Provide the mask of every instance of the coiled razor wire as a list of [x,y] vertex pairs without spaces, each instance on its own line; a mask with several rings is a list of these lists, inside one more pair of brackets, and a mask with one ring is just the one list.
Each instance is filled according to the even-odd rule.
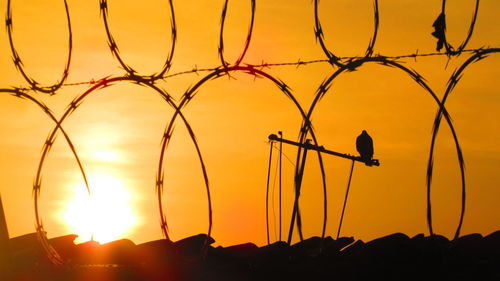
[[[46,105],[32,96],[18,89],[0,89],[0,93],[7,93],[12,95],[15,97],[28,100],[34,103],[55,123],[57,129],[61,130],[77,162],[83,178],[87,190],[90,194],[90,189],[88,183],[87,178],[80,160],[73,144],[65,130],[62,128],[61,124]],[[41,238],[40,240],[43,247],[46,251],[50,260],[57,264],[59,264],[63,262],[57,252],[48,242],[45,236],[45,232],[43,228],[43,224],[38,209],[38,199],[41,189],[41,169],[39,168],[37,172],[37,178],[34,182],[33,189],[35,208],[36,226],[37,232]],[[53,141],[47,139],[44,145],[44,150],[48,150],[52,147]],[[43,157],[41,161],[43,161]]]
[[172,0],[169,0],[169,4],[171,17],[171,42],[172,40],[171,48],[167,56],[167,58],[162,69],[158,73],[149,75],[138,75],[136,71],[132,67],[125,63],[121,56],[120,57],[118,46],[115,41],[111,33],[108,22],[108,0],[100,0],[100,9],[104,24],[106,33],[108,40],[108,45],[113,55],[118,61],[121,66],[131,77],[135,76],[139,76],[142,78],[148,78],[152,81],[163,78],[166,72],[167,73],[171,66],[174,53],[177,35],[177,30],[176,26],[174,8]]
[[[324,40],[324,34],[322,26],[320,22],[319,15],[319,0],[314,0],[314,14],[315,26],[314,30],[315,32],[315,36],[321,47],[323,51],[327,57],[330,63],[338,67],[342,67],[346,65],[339,61],[341,59],[328,49]],[[373,34],[371,38],[365,53],[365,57],[370,57],[373,53],[373,51],[375,44],[378,32],[379,22],[379,17],[378,0],[374,0],[374,29]]]
[[[65,83],[70,69],[72,46],[72,34],[70,17],[67,1],[63,0],[65,8],[69,38],[68,55],[61,79],[53,85],[43,86],[26,72],[21,58],[16,49],[13,38],[13,19],[11,0],[7,0],[6,26],[14,65],[28,84],[26,88],[15,87],[0,89],[0,93],[6,93],[22,99],[31,101],[47,115],[55,124],[44,144],[33,186],[34,205],[36,220],[36,229],[48,257],[57,265],[65,262],[47,240],[38,203],[41,193],[43,169],[44,164],[59,131],[63,134],[78,164],[82,177],[89,192],[91,192],[84,167],[70,138],[62,126],[63,122],[75,112],[88,96],[101,90],[119,83],[134,83],[152,90],[161,96],[174,113],[168,122],[162,137],[155,186],[160,217],[160,227],[166,239],[170,239],[166,212],[162,202],[166,151],[174,131],[174,124],[179,116],[186,128],[195,147],[203,175],[208,207],[208,225],[207,236],[211,235],[213,223],[213,213],[208,172],[194,131],[182,111],[193,99],[205,83],[235,73],[245,73],[256,78],[264,78],[276,86],[279,92],[285,95],[298,111],[302,119],[298,140],[304,145],[310,136],[315,145],[319,144],[311,119],[316,107],[325,95],[329,93],[334,81],[344,73],[360,69],[364,64],[375,63],[381,66],[394,68],[405,73],[424,90],[427,95],[435,101],[438,109],[435,117],[428,160],[426,185],[427,197],[427,221],[430,234],[434,236],[431,207],[431,189],[435,143],[443,116],[452,133],[461,175],[461,214],[454,238],[459,237],[465,211],[466,193],[465,162],[458,137],[445,103],[468,66],[484,59],[491,54],[500,52],[500,48],[465,49],[472,36],[479,9],[479,0],[475,0],[475,8],[466,39],[455,49],[447,40],[446,35],[445,0],[442,0],[442,11],[434,23],[435,32],[431,34],[437,38],[438,52],[443,46],[447,52],[441,52],[422,54],[415,53],[396,56],[373,55],[380,22],[378,0],[373,1],[374,30],[364,55],[357,57],[339,57],[327,48],[319,15],[319,0],[313,1],[314,25],[314,35],[327,58],[305,61],[252,64],[244,63],[245,54],[250,47],[256,10],[256,0],[250,0],[250,9],[251,15],[243,50],[233,64],[225,60],[224,52],[224,30],[229,0],[225,0],[221,15],[218,53],[221,65],[209,68],[195,68],[168,75],[173,60],[177,35],[173,0],[169,0],[169,10],[171,22],[171,46],[164,64],[158,73],[143,75],[127,64],[120,55],[118,45],[111,33],[108,16],[108,0],[100,0],[99,5],[110,50],[120,66],[125,72],[122,76],[106,77],[96,80],[72,83]],[[334,72],[321,83],[308,110],[304,110],[292,91],[284,81],[269,74],[263,69],[282,66],[298,66],[317,63],[330,63],[334,68]],[[451,76],[442,100],[438,97],[418,72],[403,65],[397,60],[431,56],[459,56],[464,53],[472,54]],[[78,96],[69,104],[61,117],[57,119],[46,105],[32,96],[29,92],[40,92],[55,95],[60,88],[84,84],[91,86]],[[296,159],[294,177],[295,195],[287,243],[291,243],[293,231],[296,225],[301,241],[303,237],[299,202],[306,157],[305,151],[299,146]],[[181,99],[177,104],[167,92],[159,88],[156,84],[158,80],[167,80],[175,76],[206,72],[204,76],[183,94]],[[323,214],[322,237],[326,235],[327,217],[327,183],[325,169],[321,153],[317,152],[323,187]]]
[[446,35],[446,0],[442,0],[442,6],[440,15],[438,16],[433,25],[435,29],[435,32],[431,34],[438,39],[436,50],[439,51],[444,47],[446,51],[446,54],[450,56],[455,55],[459,55],[465,48],[469,41],[472,36],[477,18],[479,7],[479,0],[475,0],[475,7],[467,35],[463,42],[455,49],[448,41]]
[[[224,25],[227,13],[227,9],[229,0],[225,0],[222,12],[220,26],[219,45],[218,49],[219,57],[223,66],[227,68],[229,64],[224,57],[224,36],[223,38]],[[250,43],[253,30],[256,4],[256,0],[251,0],[251,19],[249,24],[248,31],[245,41],[245,45],[241,54],[234,64],[234,65],[238,66],[242,61],[248,49]]]
[[11,4],[11,0],[7,0],[7,6],[6,21],[5,23],[7,28],[8,36],[10,47],[12,54],[12,58],[15,66],[30,86],[32,90],[45,93],[51,94],[55,94],[56,91],[61,88],[67,77],[69,73],[72,51],[72,34],[71,23],[68,5],[66,0],[63,0],[64,3],[68,30],[68,55],[63,73],[60,81],[50,86],[41,86],[39,82],[33,78],[30,77],[25,70],[23,63],[15,47],[13,39],[13,21]]
[[[441,101],[441,105],[436,115],[433,126],[432,138],[429,155],[427,175],[427,203],[428,207],[427,214],[428,225],[430,233],[433,234],[432,223],[432,217],[430,197],[430,193],[433,170],[433,159],[435,143],[443,114],[447,120],[450,118],[446,111],[446,109],[444,105],[448,97],[460,80],[466,68],[473,63],[478,62],[484,59],[490,54],[496,53],[500,52],[500,48],[492,48],[490,49],[480,49],[475,52],[475,54],[470,57],[454,72],[450,78],[444,95]],[[459,237],[465,212],[466,202],[466,190],[465,173],[464,169],[465,164],[455,131],[452,129],[453,136],[455,140],[458,160],[460,164],[461,174],[461,209],[459,222],[454,237],[455,239]],[[447,121],[450,125],[451,129],[451,121]]]

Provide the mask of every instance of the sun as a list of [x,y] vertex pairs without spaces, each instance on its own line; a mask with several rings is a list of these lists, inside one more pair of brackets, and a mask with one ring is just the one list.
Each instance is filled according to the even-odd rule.
[[65,223],[71,232],[78,235],[77,242],[82,242],[93,240],[102,243],[108,242],[122,238],[129,233],[137,223],[137,216],[135,216],[131,203],[132,197],[130,193],[118,178],[107,175],[94,175],[89,178],[91,194],[88,193],[83,183],[79,184],[74,188],[72,197],[66,202],[63,217]]

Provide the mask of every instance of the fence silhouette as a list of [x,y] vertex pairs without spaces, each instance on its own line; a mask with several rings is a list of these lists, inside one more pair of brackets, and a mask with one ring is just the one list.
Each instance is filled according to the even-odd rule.
[[[174,58],[177,36],[175,6],[172,0],[168,1],[171,20],[171,44],[164,66],[155,74],[140,74],[121,57],[118,43],[113,37],[108,18],[108,0],[100,0],[99,5],[110,52],[125,72],[122,76],[103,77],[96,80],[67,83],[67,78],[71,68],[71,60],[73,45],[71,19],[67,1],[63,0],[66,14],[68,34],[68,44],[67,59],[60,80],[51,85],[42,85],[25,70],[22,59],[17,50],[14,38],[12,0],[7,0],[6,26],[13,63],[26,82],[26,87],[8,87],[0,89],[1,93],[6,93],[33,103],[39,108],[54,122],[54,126],[46,140],[42,150],[33,186],[36,229],[48,254],[54,262],[63,262],[58,254],[47,242],[38,204],[42,187],[42,176],[45,162],[56,139],[56,133],[61,132],[79,166],[81,175],[89,192],[91,188],[88,183],[84,165],[78,156],[77,149],[64,129],[63,124],[80,106],[91,95],[101,89],[115,85],[119,82],[130,81],[151,89],[161,96],[175,112],[169,121],[163,134],[156,175],[156,191],[161,222],[160,226],[165,237],[170,240],[167,220],[162,202],[164,179],[165,153],[174,131],[174,123],[179,118],[186,128],[195,147],[199,163],[203,174],[207,200],[209,226],[207,232],[209,237],[212,230],[212,207],[209,178],[202,152],[196,139],[195,132],[182,110],[196,97],[197,91],[208,81],[230,76],[234,73],[243,73],[271,81],[283,95],[291,101],[302,118],[302,122],[297,142],[305,144],[307,139],[311,137],[313,145],[319,145],[311,117],[317,106],[328,92],[334,80],[344,73],[360,69],[369,64],[377,64],[383,67],[392,67],[406,74],[417,84],[424,89],[436,104],[437,110],[434,121],[428,159],[426,184],[427,200],[427,211],[426,215],[429,233],[434,235],[432,219],[431,191],[433,175],[433,162],[436,139],[443,121],[451,130],[461,177],[461,213],[454,237],[457,238],[460,234],[465,211],[466,195],[466,176],[464,167],[465,163],[459,140],[450,115],[445,105],[448,98],[455,88],[464,72],[469,66],[486,58],[492,54],[500,52],[500,48],[485,47],[467,50],[467,45],[474,32],[474,28],[479,12],[479,0],[475,0],[475,7],[466,38],[455,48],[446,38],[446,1],[442,0],[442,11],[434,23],[437,51],[432,53],[414,53],[397,56],[386,56],[374,53],[380,22],[378,0],[373,1],[374,30],[364,55],[349,57],[338,56],[325,42],[325,34],[319,16],[319,0],[313,0],[314,24],[314,34],[326,58],[305,61],[253,64],[245,63],[245,56],[251,45],[256,9],[256,0],[250,0],[250,9],[251,17],[243,49],[237,59],[233,62],[226,61],[223,35],[229,0],[225,0],[221,13],[218,54],[221,64],[208,68],[196,68],[174,73],[169,72]],[[266,69],[278,66],[300,66],[310,64],[329,64],[334,71],[317,89],[314,99],[309,108],[304,108],[298,101],[287,83],[268,73]],[[440,99],[419,73],[399,62],[429,56],[447,56],[449,60],[458,57],[467,57],[466,61],[450,76],[443,98]],[[55,96],[62,88],[85,84],[91,86],[71,102],[60,117],[56,117],[48,106],[36,98],[32,93],[39,92]],[[182,95],[181,99],[177,102],[164,90],[157,86],[157,82],[167,80],[173,77],[192,73],[203,73],[202,78]],[[295,190],[294,207],[297,220],[292,219],[290,226],[290,234],[296,226],[302,240],[299,205],[302,171],[298,168],[305,164],[306,159],[300,146],[296,154],[294,179]],[[323,159],[321,154],[318,150],[317,155],[322,178],[323,198],[323,227],[321,235],[325,237],[327,218],[327,184]]]

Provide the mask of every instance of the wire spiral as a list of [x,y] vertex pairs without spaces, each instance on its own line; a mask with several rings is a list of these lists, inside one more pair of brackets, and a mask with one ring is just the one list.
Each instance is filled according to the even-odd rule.
[[477,18],[479,7],[479,0],[475,0],[475,7],[467,35],[463,42],[455,49],[448,41],[446,35],[446,0],[442,0],[442,6],[440,14],[434,23],[433,27],[434,26],[436,30],[433,34],[438,39],[437,48],[438,52],[444,46],[447,55],[458,55],[462,53],[472,36]]
[[[323,51],[327,57],[330,63],[338,67],[342,67],[346,65],[340,61],[340,57],[337,56],[327,48],[326,44],[324,41],[324,34],[323,29],[320,22],[319,15],[319,0],[314,0],[314,14],[315,26],[314,30],[315,32],[315,36],[321,47]],[[365,57],[370,57],[373,53],[373,51],[377,37],[379,25],[379,17],[378,0],[374,0],[374,13],[373,11],[374,17],[374,29],[373,34],[368,45],[365,53]]]
[[[229,0],[225,0],[221,16],[219,43],[218,52],[221,63],[226,69],[230,64],[225,60],[224,55],[224,39],[223,34],[225,21],[227,13],[227,9]],[[244,47],[239,57],[233,65],[238,66],[242,61],[249,47],[252,35],[254,23],[256,3],[256,0],[251,0],[251,19],[249,25]]]
[[176,44],[177,32],[174,9],[173,0],[169,0],[169,4],[171,17],[171,37],[172,43],[170,51],[168,53],[167,58],[162,69],[158,73],[149,75],[139,75],[136,70],[127,64],[125,62],[120,55],[118,46],[113,36],[109,27],[108,18],[109,11],[108,10],[108,0],[100,0],[100,9],[103,20],[108,41],[108,46],[110,50],[113,55],[118,61],[122,68],[126,71],[128,75],[132,77],[139,76],[144,79],[148,79],[154,81],[162,78],[168,71],[171,67]]
[[65,66],[60,81],[50,86],[41,86],[39,82],[33,78],[28,75],[24,68],[23,62],[16,49],[13,38],[13,20],[11,4],[11,0],[7,0],[7,5],[6,22],[5,22],[7,29],[10,48],[11,49],[13,62],[15,66],[29,85],[32,90],[36,91],[50,94],[54,95],[61,87],[67,78],[69,71],[71,61],[72,49],[72,32],[70,16],[68,5],[66,0],[63,0],[65,8],[68,32],[68,54]]

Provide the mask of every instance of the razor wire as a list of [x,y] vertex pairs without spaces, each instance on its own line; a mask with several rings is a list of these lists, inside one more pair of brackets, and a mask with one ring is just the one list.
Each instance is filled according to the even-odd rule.
[[40,92],[51,94],[55,94],[58,89],[60,89],[63,84],[68,77],[71,60],[72,50],[72,32],[70,16],[68,5],[66,0],[63,0],[65,9],[67,23],[68,33],[68,55],[61,79],[60,81],[50,86],[40,86],[39,82],[33,78],[25,71],[23,63],[20,56],[15,47],[13,36],[13,17],[12,13],[11,0],[7,0],[7,7],[6,20],[5,22],[7,30],[10,48],[11,49],[13,62],[15,66],[29,85],[31,89],[35,91]]
[[[118,46],[111,33],[108,21],[108,0],[100,0],[100,10],[103,20],[108,41],[108,46],[113,55],[118,61],[122,68],[126,71],[129,76],[133,77],[137,75],[137,71],[127,64],[125,62],[120,55],[119,51]],[[154,81],[161,78],[167,73],[171,66],[174,53],[177,35],[177,30],[174,11],[173,0],[169,0],[170,13],[171,17],[171,38],[172,44],[166,60],[163,67],[157,74],[145,75],[138,75],[143,79],[148,78],[152,81]]]
[[[319,13],[319,0],[314,0],[314,13],[315,27],[314,31],[315,36],[327,58],[330,63],[338,67],[342,67],[346,65],[341,62],[339,57],[334,54],[333,52],[328,49],[324,40],[324,34],[322,26],[320,22]],[[377,37],[379,25],[379,17],[378,0],[373,0],[374,12],[374,29],[373,34],[370,40],[367,48],[364,57],[370,57],[373,53],[373,51]]]
[[442,0],[442,6],[440,15],[436,19],[433,26],[436,30],[431,34],[438,39],[436,50],[439,51],[444,47],[447,55],[459,55],[465,48],[473,34],[479,8],[479,0],[475,0],[475,6],[473,14],[467,35],[463,42],[455,49],[448,41],[446,35],[446,0]]
[[[226,69],[230,64],[225,60],[224,55],[224,41],[223,37],[225,20],[227,16],[227,11],[229,0],[225,0],[221,15],[220,28],[219,41],[218,54],[222,64]],[[247,36],[246,36],[244,48],[239,57],[234,64],[237,66],[241,63],[245,56],[248,49],[250,43],[254,25],[255,13],[256,4],[256,0],[250,0],[251,4],[251,19],[249,24]]]
[[[475,7],[467,35],[462,43],[456,49],[446,39],[446,1],[442,0],[442,9],[433,25],[435,30],[432,34],[437,40],[437,52],[404,54],[396,56],[386,56],[374,53],[380,22],[378,0],[373,1],[374,28],[364,56],[342,57],[330,50],[325,41],[325,35],[319,14],[319,0],[313,1],[314,35],[326,58],[304,61],[250,64],[244,61],[245,56],[251,45],[256,9],[256,0],[250,0],[250,19],[243,49],[233,64],[227,61],[224,54],[224,29],[229,4],[229,0],[224,1],[221,14],[218,51],[221,65],[205,68],[195,68],[175,73],[168,73],[173,63],[177,36],[177,30],[173,0],[168,0],[171,23],[171,45],[162,68],[155,74],[140,74],[124,60],[119,51],[118,44],[112,34],[108,18],[110,11],[107,0],[99,0],[99,7],[110,52],[125,72],[122,76],[108,76],[94,80],[68,83],[67,79],[70,69],[72,49],[72,38],[71,19],[67,2],[63,0],[68,28],[68,55],[61,79],[52,85],[44,86],[28,74],[14,43],[12,0],[8,0],[5,24],[14,66],[20,73],[29,86],[0,89],[0,91],[32,102],[46,114],[55,124],[44,144],[33,186],[34,205],[36,220],[36,228],[47,254],[55,264],[65,262],[47,240],[39,208],[44,163],[56,138],[58,132],[62,133],[76,160],[88,191],[92,192],[85,173],[84,165],[79,158],[77,150],[62,125],[80,106],[87,97],[105,88],[121,83],[134,83],[152,90],[166,102],[166,107],[173,109],[174,113],[163,132],[156,174],[155,188],[160,216],[160,227],[165,237],[170,240],[167,217],[163,203],[164,170],[166,159],[166,152],[174,131],[174,124],[179,117],[187,130],[194,145],[203,176],[208,208],[208,225],[207,236],[211,235],[213,223],[213,213],[208,171],[194,131],[183,112],[184,108],[197,96],[206,83],[224,77],[230,77],[230,73],[242,73],[271,82],[277,89],[297,110],[302,120],[298,137],[298,143],[305,144],[310,136],[315,145],[320,144],[311,120],[317,106],[325,95],[329,93],[334,81],[342,74],[360,69],[366,64],[373,64],[394,69],[407,74],[409,78],[423,89],[425,94],[436,102],[437,111],[433,126],[427,169],[426,188],[427,211],[426,216],[429,233],[433,235],[431,195],[435,142],[443,116],[452,133],[461,177],[461,209],[459,221],[454,238],[459,237],[465,211],[466,191],[465,162],[460,143],[450,115],[445,106],[447,99],[457,85],[468,66],[484,59],[489,55],[500,52],[500,48],[487,48],[465,49],[473,34],[479,10],[479,0],[475,0]],[[277,67],[299,66],[323,63],[331,64],[333,73],[320,84],[308,109],[304,108],[298,101],[292,90],[283,80],[268,73],[265,69]],[[470,53],[470,57],[450,76],[443,98],[439,99],[437,95],[418,72],[403,65],[399,60],[435,56],[447,56],[449,59]],[[72,101],[59,119],[54,116],[50,109],[31,94],[39,92],[54,95],[62,88],[77,85],[89,85],[90,87]],[[300,209],[300,195],[306,157],[306,152],[299,145],[295,162],[294,183],[295,194],[288,238],[290,244],[294,229],[297,228],[301,240],[303,239]],[[186,90],[179,101],[175,102],[167,92],[156,85],[160,81],[167,81],[173,77],[202,72],[206,74],[191,87]],[[320,152],[316,152],[322,179],[323,203],[323,220],[321,236],[325,238],[328,215],[327,192],[327,182],[324,163]],[[266,215],[266,225],[268,230],[268,219]],[[446,52],[439,52],[443,47]]]

